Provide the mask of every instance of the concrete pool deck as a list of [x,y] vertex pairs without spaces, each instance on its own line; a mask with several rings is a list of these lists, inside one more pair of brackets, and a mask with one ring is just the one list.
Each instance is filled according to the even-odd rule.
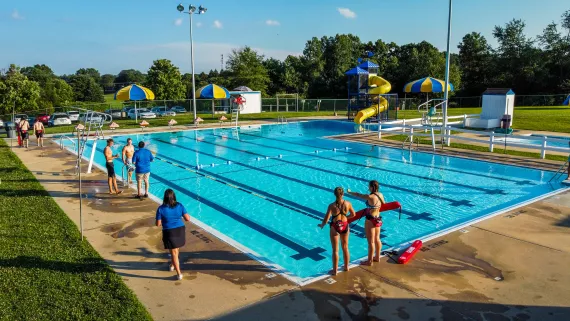
[[[562,193],[478,223],[427,242],[412,262],[406,265],[396,265],[387,257],[373,267],[357,267],[331,278],[335,283],[322,280],[300,287],[279,275],[273,276],[271,270],[193,224],[187,226],[187,245],[181,250],[185,280],[175,281],[172,272],[167,271],[167,256],[162,248],[160,228],[154,227],[154,215],[157,205],[150,200],[140,201],[132,198],[132,190],[118,196],[107,196],[106,174],[96,169],[92,174],[83,174],[83,210],[85,237],[134,292],[156,320],[201,320],[208,319],[231,320],[380,320],[562,320],[570,318],[570,192]],[[13,150],[74,222],[79,225],[78,183],[74,171],[75,157],[51,142],[44,150],[32,146],[29,150],[17,148]],[[512,156],[447,149],[447,153],[524,166],[557,169],[561,163]],[[365,141],[361,136],[346,139],[378,144],[378,140]]]

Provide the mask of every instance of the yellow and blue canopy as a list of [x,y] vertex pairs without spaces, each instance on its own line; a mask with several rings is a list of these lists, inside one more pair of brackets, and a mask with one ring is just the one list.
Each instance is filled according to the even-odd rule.
[[570,94],[563,103],[562,105],[565,106],[570,106]]
[[[434,78],[430,77],[426,77],[409,83],[404,86],[404,92],[409,93],[439,93],[444,92],[445,82],[441,80]],[[448,91],[454,91],[454,87],[450,82]]]
[[123,101],[132,100],[136,101],[141,100],[155,100],[155,95],[150,89],[134,84],[128,86],[121,89],[115,93],[114,99]]
[[214,84],[210,84],[198,89],[196,92],[196,98],[211,99],[226,99],[230,98],[230,94],[228,90],[225,88]]

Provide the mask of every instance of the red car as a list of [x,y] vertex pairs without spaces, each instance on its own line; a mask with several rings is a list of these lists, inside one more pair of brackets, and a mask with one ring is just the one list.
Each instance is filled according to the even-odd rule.
[[50,115],[43,113],[39,113],[41,114],[36,115],[36,121],[40,121],[41,122],[45,125],[47,125],[50,117]]

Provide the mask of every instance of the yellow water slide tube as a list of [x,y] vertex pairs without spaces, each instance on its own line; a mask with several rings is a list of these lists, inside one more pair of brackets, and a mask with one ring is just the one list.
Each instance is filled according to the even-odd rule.
[[[384,111],[388,108],[388,101],[382,97],[378,97],[379,101],[369,107],[359,111],[354,120],[355,124],[360,124],[367,119],[375,116],[380,113]],[[386,80],[381,77],[373,75],[369,77],[368,81],[368,85],[372,88],[368,92],[369,95],[376,95],[387,94],[391,89],[391,84]]]

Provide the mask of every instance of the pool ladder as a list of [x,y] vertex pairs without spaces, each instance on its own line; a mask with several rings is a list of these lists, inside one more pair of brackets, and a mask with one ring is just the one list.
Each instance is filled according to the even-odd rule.
[[564,174],[569,162],[568,159],[558,170],[552,177],[549,181],[550,182],[563,175]]
[[283,124],[287,124],[288,122],[287,118],[286,118],[283,116],[278,116],[278,123]]
[[408,145],[408,149],[410,150],[412,149],[414,144],[414,139],[416,144],[416,149],[420,148],[419,147],[420,141],[420,137],[409,135],[405,140],[402,145],[403,150],[405,147],[406,149],[406,145]]

